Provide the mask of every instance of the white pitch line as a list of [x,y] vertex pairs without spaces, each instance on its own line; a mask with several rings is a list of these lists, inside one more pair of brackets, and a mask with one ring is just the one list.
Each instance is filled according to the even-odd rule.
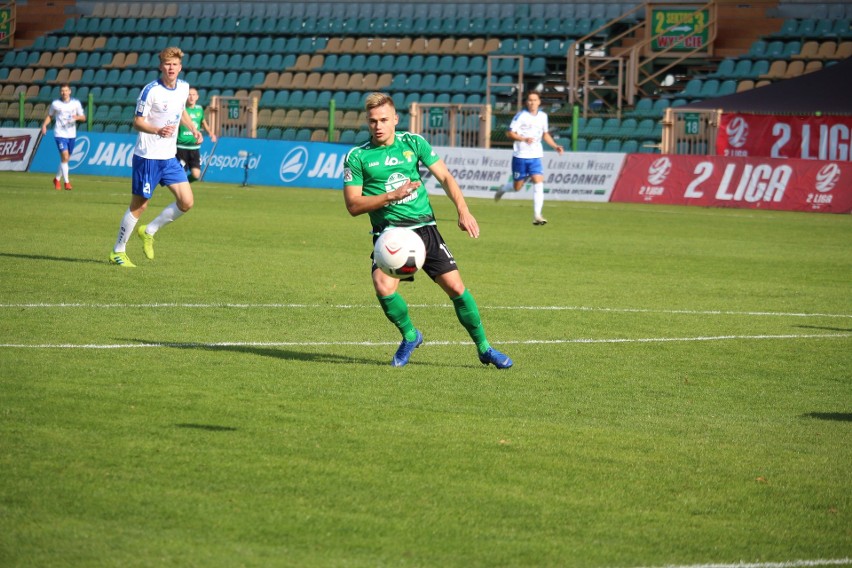
[[[0,309],[43,309],[66,308],[107,309],[151,309],[174,308],[197,309],[316,309],[320,308],[333,309],[375,309],[377,304],[313,304],[291,303],[136,303],[10,303],[0,305]],[[714,310],[675,310],[632,308],[618,308],[571,306],[490,306],[484,305],[482,309],[530,311],[576,311],[622,313],[635,313],[689,315],[750,316],[852,318],[852,314],[840,314],[788,312]],[[414,308],[452,308],[452,304],[410,304]]]
[[830,566],[840,566],[852,564],[852,559],[848,558],[842,558],[838,559],[824,559],[769,562],[742,562],[730,564],[731,563],[714,563],[687,565],[668,565],[654,568],[800,568]]
[[[207,348],[230,347],[302,347],[325,346],[357,346],[372,347],[397,345],[398,342],[386,342],[308,341],[298,342],[163,342],[141,343],[107,344],[0,344],[0,348],[68,349],[122,349],[145,348]],[[611,338],[593,339],[589,338],[542,340],[518,340],[498,341],[502,345],[532,345],[636,343],[691,342],[737,340],[774,340],[851,338],[852,333],[847,334],[811,334],[789,335],[736,335],[669,338]],[[425,341],[423,346],[440,346],[469,345],[469,341],[439,341]]]

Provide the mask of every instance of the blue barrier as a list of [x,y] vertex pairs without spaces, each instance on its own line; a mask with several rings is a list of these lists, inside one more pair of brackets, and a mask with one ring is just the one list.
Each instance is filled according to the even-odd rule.
[[[328,143],[278,141],[236,138],[220,138],[216,144],[205,140],[201,148],[202,168],[204,181],[243,184],[247,179],[249,184],[259,185],[329,189],[342,189],[343,160],[351,146]],[[87,132],[78,134],[74,151],[69,162],[69,170],[76,174],[122,177],[130,177],[133,152],[137,135]],[[31,172],[55,173],[59,157],[52,136],[44,137],[29,168]]]

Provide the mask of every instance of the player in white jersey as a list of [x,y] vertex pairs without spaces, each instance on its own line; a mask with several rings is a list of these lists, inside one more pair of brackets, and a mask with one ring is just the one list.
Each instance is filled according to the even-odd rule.
[[142,241],[144,254],[149,259],[154,259],[153,236],[159,229],[183,215],[193,206],[194,199],[191,187],[185,172],[176,157],[176,139],[179,123],[189,128],[200,145],[203,137],[185,110],[185,105],[190,85],[178,78],[182,65],[183,52],[178,47],[168,47],[159,54],[161,77],[143,88],[138,99],[134,126],[138,133],[132,166],[132,193],[129,207],[122,218],[115,247],[109,257],[111,263],[124,267],[135,267],[126,254],[126,245],[157,186],[166,185],[177,200],[168,206],[149,224],[139,226],[137,232]]
[[68,163],[74,148],[76,136],[76,123],[86,120],[85,113],[79,100],[71,97],[72,90],[69,83],[63,83],[60,87],[60,98],[51,103],[41,129],[41,134],[45,135],[51,119],[55,120],[54,137],[60,157],[60,162],[58,170],[53,180],[55,190],[61,190],[60,178],[64,179],[64,190],[71,190],[72,186],[70,182]]
[[505,192],[510,190],[519,191],[529,179],[533,184],[534,225],[543,225],[548,222],[542,215],[544,196],[544,179],[542,162],[543,154],[542,139],[561,155],[564,151],[563,147],[555,142],[550,134],[547,114],[539,109],[541,102],[540,95],[533,91],[528,94],[526,100],[526,109],[517,113],[510,124],[507,136],[514,141],[512,166],[513,180],[496,193],[495,200],[499,201]]

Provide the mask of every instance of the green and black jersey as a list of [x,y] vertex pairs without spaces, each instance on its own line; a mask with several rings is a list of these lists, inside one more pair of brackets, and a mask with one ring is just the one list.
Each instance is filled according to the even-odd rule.
[[[419,163],[423,163],[427,168],[440,159],[431,146],[422,136],[406,132],[396,132],[393,144],[386,146],[376,146],[370,141],[353,149],[347,154],[344,165],[344,186],[362,186],[362,195],[371,196],[393,191],[409,181],[420,181]],[[413,228],[435,224],[434,213],[424,184],[403,200],[392,203],[369,213],[374,232],[378,233],[389,227],[408,227]]]
[[[201,147],[190,129],[180,123],[177,138],[177,149],[197,150]],[[198,105],[191,107],[185,107],[187,113],[200,132],[204,118],[204,112],[203,107]]]

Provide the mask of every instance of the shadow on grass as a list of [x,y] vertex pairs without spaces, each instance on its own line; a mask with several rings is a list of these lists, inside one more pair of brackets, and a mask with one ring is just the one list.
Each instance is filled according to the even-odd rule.
[[844,328],[823,326],[803,325],[797,325],[796,328],[812,329],[829,331],[844,332],[852,332],[852,328]]
[[846,422],[852,422],[852,413],[834,412],[812,412],[801,415],[805,418],[811,418],[823,420]]
[[0,252],[0,257],[7,257],[34,260],[42,260],[66,262],[89,263],[106,264],[106,256],[104,260],[100,260],[89,258],[75,258],[40,255],[20,254]]
[[238,429],[233,427],[225,426],[211,425],[203,424],[183,423],[175,424],[176,428],[194,429],[217,432],[226,431],[237,431]]
[[149,345],[159,345],[170,348],[200,350],[222,352],[233,352],[251,354],[279,359],[319,363],[348,364],[356,364],[382,366],[387,365],[374,359],[344,356],[331,353],[311,353],[277,348],[246,346],[222,345],[213,345],[186,343],[168,343],[149,341],[138,339],[129,339],[132,341]]

